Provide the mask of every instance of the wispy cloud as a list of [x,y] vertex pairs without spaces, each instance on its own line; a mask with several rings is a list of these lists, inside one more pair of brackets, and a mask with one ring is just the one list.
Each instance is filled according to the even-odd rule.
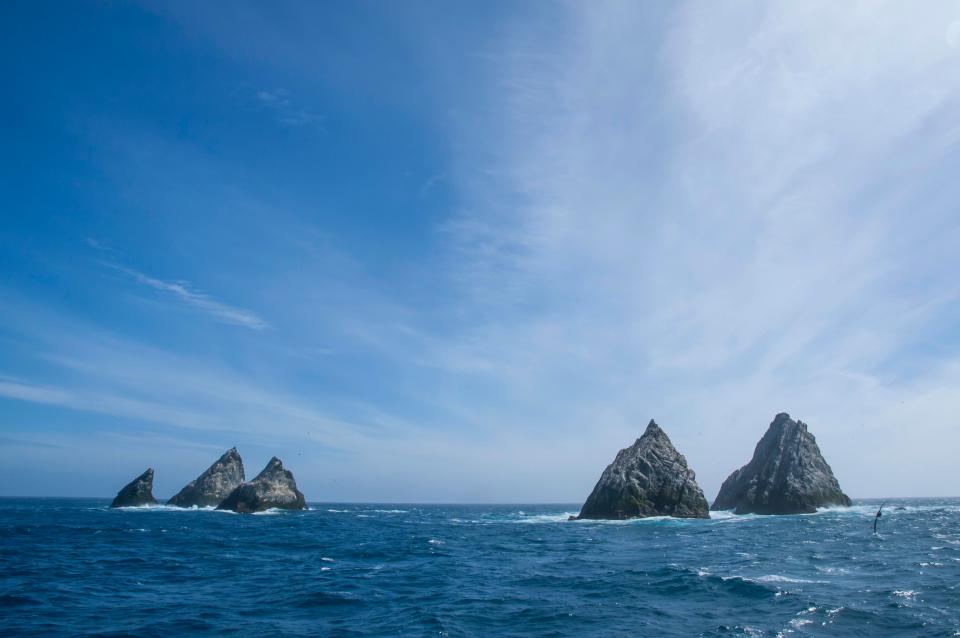
[[[708,487],[715,486],[775,412],[787,409],[808,420],[850,476],[866,468],[843,443],[862,427],[867,413],[889,438],[909,448],[892,405],[907,396],[943,400],[960,354],[957,342],[943,343],[932,362],[917,345],[923,335],[940,334],[958,310],[957,286],[943,275],[960,269],[956,209],[960,189],[947,176],[956,171],[959,50],[950,46],[957,5],[931,2],[920,13],[898,4],[751,3],[736,6],[689,3],[671,11],[670,29],[658,30],[649,6],[614,2],[569,6],[546,41],[539,25],[514,24],[489,60],[500,83],[483,108],[499,116],[493,129],[462,129],[459,186],[469,197],[460,220],[445,226],[462,249],[457,271],[462,290],[488,321],[466,326],[459,340],[439,345],[431,354],[460,372],[504,380],[519,391],[509,398],[512,409],[528,400],[570,408],[553,427],[575,437],[604,424],[624,440],[649,416],[663,418],[686,446]],[[941,428],[911,430],[931,446]],[[955,400],[943,403],[943,415],[954,415]],[[909,384],[894,371],[911,369]],[[854,491],[877,489],[863,482]]]
[[226,304],[205,293],[194,289],[189,282],[181,281],[168,281],[151,277],[137,270],[112,261],[103,260],[103,265],[128,276],[135,281],[151,289],[168,295],[184,305],[204,313],[221,323],[239,326],[258,331],[269,329],[270,324],[251,311]]
[[268,90],[260,89],[255,91],[255,98],[259,105],[274,112],[279,122],[284,125],[294,127],[310,126],[321,127],[324,119],[322,114],[304,108],[296,103],[288,89],[278,89]]

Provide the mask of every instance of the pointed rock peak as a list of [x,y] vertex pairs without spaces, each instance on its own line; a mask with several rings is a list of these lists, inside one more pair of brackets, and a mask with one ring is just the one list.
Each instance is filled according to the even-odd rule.
[[731,474],[724,482],[713,505],[714,510],[733,509],[736,513],[783,514],[812,513],[819,507],[831,505],[850,506],[851,500],[842,491],[829,465],[823,457],[815,438],[803,422],[791,419],[787,413],[779,413],[757,445],[750,462]]
[[787,436],[795,436],[800,433],[808,433],[807,425],[801,421],[792,419],[788,413],[778,413],[770,424],[763,438],[766,439],[773,437],[781,438]]
[[696,482],[695,473],[687,466],[686,459],[675,449],[664,431],[652,419],[641,438],[632,446],[621,450],[603,473],[582,508],[578,519],[618,519],[654,516],[670,516],[684,518],[708,518],[708,505],[702,491]]
[[184,488],[168,501],[168,504],[181,507],[201,507],[216,506],[238,486],[245,480],[244,466],[236,448],[231,448],[194,480],[187,484]]
[[656,423],[654,419],[651,419],[648,424],[644,434],[659,434],[663,432],[662,428]]
[[152,494],[152,483],[155,471],[151,468],[148,469],[120,490],[111,504],[111,508],[122,507],[132,507],[157,503]]
[[216,508],[242,512],[255,512],[272,508],[291,509],[306,509],[304,496],[297,488],[292,472],[283,468],[281,460],[273,456],[264,469],[252,481],[238,485]]
[[276,473],[285,471],[282,462],[278,457],[273,456],[263,470],[253,480],[257,480],[263,477],[271,475]]

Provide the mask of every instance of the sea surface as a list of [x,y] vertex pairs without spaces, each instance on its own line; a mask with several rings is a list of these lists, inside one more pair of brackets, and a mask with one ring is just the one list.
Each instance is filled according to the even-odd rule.
[[767,517],[718,514],[711,520],[648,519],[623,522],[567,522],[576,505],[427,505],[311,504],[309,511],[246,515],[162,507],[110,510],[106,499],[0,499],[0,634],[70,636],[271,635],[324,636],[960,636],[960,500],[890,500],[876,535],[871,532],[878,502],[858,501],[853,507],[797,516]]

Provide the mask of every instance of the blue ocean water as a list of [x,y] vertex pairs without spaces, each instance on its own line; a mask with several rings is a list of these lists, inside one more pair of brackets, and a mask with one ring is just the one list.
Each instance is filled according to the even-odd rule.
[[853,507],[799,516],[770,517],[719,515],[711,520],[650,519],[624,522],[566,522],[577,506],[449,506],[313,504],[309,511],[248,516],[201,510],[186,511],[163,507],[109,511],[107,500],[0,499],[0,632],[4,635],[99,635],[484,636],[960,636],[960,500],[908,500],[888,504],[877,537],[871,531],[877,503],[862,500]]

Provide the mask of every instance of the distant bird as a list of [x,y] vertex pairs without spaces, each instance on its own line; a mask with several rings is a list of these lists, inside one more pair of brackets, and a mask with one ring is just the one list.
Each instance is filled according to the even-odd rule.
[[873,529],[874,535],[878,533],[877,527],[879,521],[882,516],[882,510],[885,504],[886,503],[882,503],[876,515],[874,522],[874,531]]

